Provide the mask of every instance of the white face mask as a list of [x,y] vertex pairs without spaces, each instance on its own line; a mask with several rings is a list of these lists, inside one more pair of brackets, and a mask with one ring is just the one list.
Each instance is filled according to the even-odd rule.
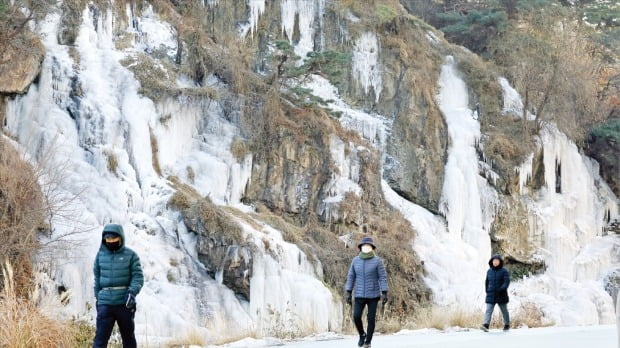
[[366,244],[361,247],[361,251],[364,253],[369,253],[373,250],[372,246]]

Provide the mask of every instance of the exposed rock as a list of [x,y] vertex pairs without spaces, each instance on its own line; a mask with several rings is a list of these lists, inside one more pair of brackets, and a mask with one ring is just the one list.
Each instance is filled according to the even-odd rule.
[[4,128],[5,127],[6,107],[5,97],[0,95],[0,129]]
[[25,93],[30,85],[40,73],[42,61],[45,55],[45,49],[38,37],[28,31],[24,31],[13,38],[0,54],[0,81],[3,81],[0,85],[0,93],[5,94],[20,94]]
[[491,232],[491,239],[494,244],[494,249],[507,257],[512,259],[521,263],[531,263],[532,255],[537,248],[529,234],[528,210],[521,200],[513,198],[509,198],[504,201],[502,205],[498,210]]
[[605,285],[605,289],[612,297],[614,301],[612,302],[616,303],[620,290],[620,268],[612,271],[605,277],[603,281]]
[[279,139],[271,139],[275,144],[273,151],[269,151],[262,160],[257,160],[253,167],[252,180],[247,192],[248,199],[262,201],[272,210],[296,214],[317,210],[320,200],[326,197],[323,188],[329,178],[327,169],[330,161],[327,145],[307,144],[298,142],[287,130],[281,130]]
[[397,19],[389,25],[391,32],[382,39],[383,47],[381,53],[384,72],[383,77],[384,85],[378,110],[382,114],[394,118],[387,150],[389,156],[385,165],[384,176],[392,188],[407,199],[433,211],[437,211],[443,185],[444,166],[447,156],[447,127],[433,97],[441,59],[430,46],[425,32],[415,27],[414,23],[405,19]]
[[[589,137],[587,146],[585,150],[587,155],[597,160],[601,168],[599,168],[601,177],[606,181],[617,197],[620,196],[620,146],[617,137],[609,136],[597,136],[593,134]],[[620,124],[620,120],[618,120],[618,124]],[[620,134],[620,130],[618,130],[618,134]]]
[[250,279],[252,275],[254,245],[244,241],[242,236],[241,227],[225,212],[215,205],[207,198],[199,198],[197,194],[185,185],[177,185],[177,190],[170,203],[181,210],[184,222],[188,229],[198,235],[196,250],[200,261],[205,267],[208,274],[231,289],[246,300],[250,300]]

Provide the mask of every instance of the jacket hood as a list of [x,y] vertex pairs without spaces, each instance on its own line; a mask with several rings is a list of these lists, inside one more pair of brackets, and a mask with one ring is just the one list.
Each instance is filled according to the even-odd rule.
[[125,237],[123,227],[119,224],[106,224],[103,229],[101,237],[101,242],[103,246],[104,242],[105,244],[103,236],[108,233],[113,233],[118,235],[121,239],[121,249],[125,244]]
[[492,260],[497,259],[501,262],[500,263],[498,267],[499,268],[503,267],[504,263],[502,256],[498,254],[496,254],[492,256],[488,263],[489,265],[489,267],[493,268]]

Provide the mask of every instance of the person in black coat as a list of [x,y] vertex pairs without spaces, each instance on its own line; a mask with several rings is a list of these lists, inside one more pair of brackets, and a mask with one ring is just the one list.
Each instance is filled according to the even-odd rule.
[[485,283],[486,297],[486,310],[483,324],[481,328],[484,332],[488,331],[493,311],[496,304],[498,304],[503,316],[504,326],[504,331],[510,330],[510,319],[507,304],[509,302],[508,289],[510,282],[510,276],[509,271],[503,268],[503,258],[499,255],[493,255],[489,262],[490,269],[487,272]]

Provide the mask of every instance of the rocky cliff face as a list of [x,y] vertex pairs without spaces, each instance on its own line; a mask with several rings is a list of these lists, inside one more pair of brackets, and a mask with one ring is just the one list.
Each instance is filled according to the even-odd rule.
[[0,87],[0,93],[5,94],[20,94],[25,93],[30,85],[40,73],[41,64],[45,55],[45,50],[38,37],[33,34],[26,30],[11,38],[0,55],[0,80],[4,82]]

